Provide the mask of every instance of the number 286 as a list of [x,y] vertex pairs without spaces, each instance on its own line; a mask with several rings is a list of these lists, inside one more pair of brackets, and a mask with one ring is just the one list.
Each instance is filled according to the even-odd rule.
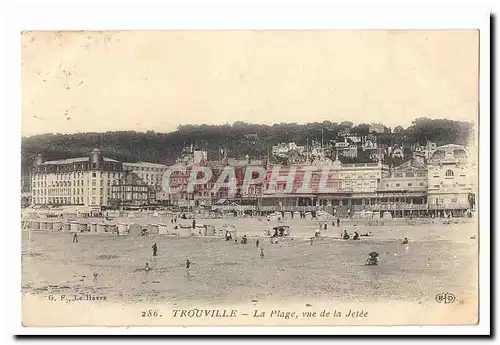
[[161,317],[160,311],[156,310],[149,309],[149,310],[141,312],[143,318],[144,317]]

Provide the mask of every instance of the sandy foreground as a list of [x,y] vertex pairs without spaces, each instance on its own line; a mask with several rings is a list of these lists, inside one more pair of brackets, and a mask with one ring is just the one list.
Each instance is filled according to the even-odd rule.
[[[144,326],[148,325],[183,326],[274,325],[279,326],[380,325],[459,325],[476,324],[478,315],[478,242],[470,237],[477,234],[477,225],[468,223],[451,225],[431,224],[424,226],[392,226],[368,227],[375,237],[354,241],[341,241],[336,236],[338,228],[331,229],[331,237],[313,241],[313,245],[304,237],[287,238],[272,246],[266,237],[255,237],[260,231],[242,229],[237,235],[249,234],[249,244],[243,245],[216,238],[177,238],[169,236],[139,237],[81,234],[79,243],[73,244],[70,233],[23,232],[22,319],[23,326]],[[380,265],[376,267],[363,266],[367,253],[374,250],[380,252]],[[306,229],[296,226],[295,233],[309,233],[316,223]],[[158,246],[158,257],[152,258],[151,246],[155,242]],[[143,267],[147,261],[153,271],[145,274]],[[410,237],[410,244],[406,246],[400,243],[403,237]],[[185,268],[186,258],[193,263],[188,273]],[[260,258],[260,247],[266,255]]]

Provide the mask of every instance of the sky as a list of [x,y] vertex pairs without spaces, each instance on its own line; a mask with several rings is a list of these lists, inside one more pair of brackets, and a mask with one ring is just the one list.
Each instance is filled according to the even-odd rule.
[[303,123],[329,121],[333,122],[380,123],[392,127],[399,125],[406,127],[417,117],[442,118],[475,122],[478,115],[478,66],[479,32],[475,30],[365,30],[337,31],[123,31],[25,32],[21,34],[22,56],[22,134],[97,132],[127,130],[169,132],[184,124],[231,124],[237,121],[268,124],[287,122]]

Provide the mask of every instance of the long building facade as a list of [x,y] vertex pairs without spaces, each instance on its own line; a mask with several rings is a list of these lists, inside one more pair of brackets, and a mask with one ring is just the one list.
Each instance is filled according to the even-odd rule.
[[143,205],[150,205],[156,198],[156,193],[161,186],[161,180],[165,166],[151,163],[125,163],[103,156],[99,149],[95,149],[86,157],[82,157],[50,161],[44,161],[43,156],[40,154],[35,158],[31,174],[31,204],[36,205],[68,205],[102,207],[107,207]]
[[[213,210],[238,210],[263,212],[286,211],[307,211],[322,210],[341,216],[349,216],[359,211],[388,212],[394,217],[439,216],[447,214],[462,215],[475,209],[475,197],[477,182],[474,165],[471,165],[468,151],[465,147],[458,145],[445,145],[437,148],[428,164],[419,156],[396,167],[391,168],[380,161],[376,163],[343,164],[337,158],[334,162],[323,156],[308,164],[272,165],[259,161],[251,162],[226,160],[218,163],[206,162],[185,165],[186,170],[175,179],[180,192],[175,195],[173,204],[183,207],[211,206]],[[234,166],[236,179],[237,192],[232,194],[223,189],[213,193],[212,188],[223,166]],[[214,174],[211,181],[202,185],[196,185],[193,192],[188,194],[187,183],[190,169],[201,164],[211,167]],[[262,183],[253,186],[250,193],[242,195],[241,190],[246,169],[254,166],[265,166],[266,177]],[[326,167],[329,171],[326,185],[320,187],[323,172]],[[279,177],[276,182],[271,179],[277,171]],[[294,176],[291,181],[286,178],[292,171]],[[309,188],[303,188],[306,182]]]

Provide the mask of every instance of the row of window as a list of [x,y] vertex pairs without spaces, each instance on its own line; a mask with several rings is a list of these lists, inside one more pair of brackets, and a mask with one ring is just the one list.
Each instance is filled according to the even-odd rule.
[[[50,174],[55,176],[55,179],[59,181],[67,180],[79,178],[84,178],[87,174],[83,172],[72,172],[74,173],[56,174]],[[103,177],[107,176],[109,178],[120,178],[123,174],[119,172],[102,172],[100,171],[96,172],[92,172],[92,177]],[[49,175],[49,174],[33,174],[32,176],[34,181],[47,180]]]
[[[395,183],[395,187],[400,187],[401,185],[401,183]],[[413,186],[413,183],[407,183],[408,188]],[[423,182],[419,182],[419,186],[423,186],[426,184]],[[392,185],[393,184],[386,183],[386,187],[391,187]]]

